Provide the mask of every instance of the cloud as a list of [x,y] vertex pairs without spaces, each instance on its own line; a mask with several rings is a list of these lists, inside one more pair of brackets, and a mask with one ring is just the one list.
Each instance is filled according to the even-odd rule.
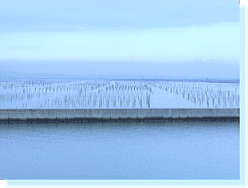
[[65,1],[61,0],[37,0],[33,1],[27,0],[9,0],[1,3],[0,10],[0,31],[6,31],[11,32],[15,31],[36,32],[40,32],[44,31],[49,32],[53,31],[60,32],[74,31],[75,32],[82,26],[97,28],[105,27],[106,28],[141,28],[148,27],[152,28],[161,27],[188,27],[195,24],[204,24],[224,22],[239,22],[239,6],[237,1],[231,0],[210,0],[206,1],[192,0],[161,0],[144,0],[146,1],[136,0],[115,1],[107,0],[92,0],[88,1],[76,0]]
[[239,58],[239,23],[218,23],[220,24],[204,25],[187,27],[183,27],[135,29],[121,29],[123,30],[100,29],[91,31],[71,32],[4,32],[0,33],[1,42],[0,43],[0,60],[16,59],[31,60],[50,60],[67,59],[65,60],[108,61],[178,61],[196,59],[208,60],[215,59],[219,59],[230,60]]

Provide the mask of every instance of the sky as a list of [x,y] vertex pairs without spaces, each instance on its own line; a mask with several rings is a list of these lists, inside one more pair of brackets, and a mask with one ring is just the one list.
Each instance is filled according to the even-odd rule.
[[85,1],[81,0],[8,0],[1,4],[0,9],[0,72],[15,72],[61,74],[76,75],[127,75],[131,77],[135,75],[166,77],[204,77],[239,78],[239,63],[240,49],[239,4],[238,0],[210,0],[206,1],[196,0],[128,0],[124,1],[98,0]]

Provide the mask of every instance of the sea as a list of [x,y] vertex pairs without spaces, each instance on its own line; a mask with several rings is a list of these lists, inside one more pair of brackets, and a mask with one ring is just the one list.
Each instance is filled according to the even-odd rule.
[[0,135],[0,178],[3,179],[163,179],[167,180],[192,179],[240,179],[240,143],[239,122],[233,122],[229,121],[221,122],[153,122],[87,123],[65,123],[15,124],[1,124]]
[[[240,179],[240,125],[239,121],[152,121],[144,122],[116,122],[52,123],[0,123],[0,179],[153,179],[178,180],[213,179],[217,180],[228,179]],[[98,108],[102,109],[113,108],[235,108],[240,107],[239,82],[206,82],[150,80],[62,80],[32,79],[6,80],[0,79],[0,109],[67,109]]]

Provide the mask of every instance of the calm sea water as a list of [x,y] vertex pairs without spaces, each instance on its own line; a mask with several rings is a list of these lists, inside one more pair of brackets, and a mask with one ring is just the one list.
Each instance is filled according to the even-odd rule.
[[86,123],[42,124],[0,124],[0,162],[0,178],[3,179],[239,179],[239,122],[145,122],[139,123]]

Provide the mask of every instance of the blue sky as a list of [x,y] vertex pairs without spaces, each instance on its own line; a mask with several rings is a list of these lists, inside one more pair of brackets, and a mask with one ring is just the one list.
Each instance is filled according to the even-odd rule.
[[[1,3],[0,10],[0,61],[1,67],[0,72],[9,71],[13,64],[17,64],[15,71],[20,71],[19,67],[29,61],[26,72],[48,73],[45,67],[35,70],[35,66],[41,66],[49,62],[55,70],[57,66],[65,67],[76,62],[79,66],[59,69],[61,74],[86,74],[85,69],[86,64],[91,74],[102,74],[93,70],[97,66],[109,66],[107,74],[114,72],[118,74],[150,74],[149,70],[127,71],[124,64],[151,64],[159,70],[161,64],[171,66],[176,63],[182,63],[189,64],[189,70],[194,66],[202,67],[200,63],[208,64],[218,63],[226,67],[213,74],[204,69],[204,75],[225,77],[239,77],[239,24],[239,6],[237,0],[223,0],[218,1],[210,0],[206,1],[192,0],[185,1],[181,0],[142,0],[128,0],[124,1],[96,0],[87,1],[79,0],[24,0],[20,1],[14,0],[9,0]],[[113,63],[122,66],[126,71],[122,73],[121,68],[113,69]],[[187,66],[183,75],[187,75]],[[165,70],[164,76],[168,75]],[[156,75],[156,70],[152,73]],[[229,71],[228,67],[232,67]]]

